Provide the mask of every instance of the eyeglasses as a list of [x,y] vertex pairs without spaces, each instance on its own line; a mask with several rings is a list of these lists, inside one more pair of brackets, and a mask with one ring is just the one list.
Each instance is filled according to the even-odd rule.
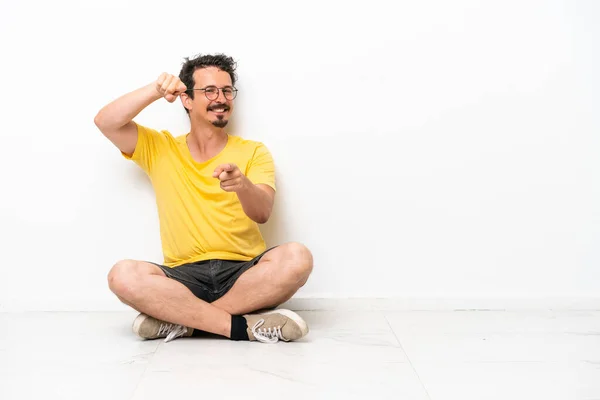
[[227,86],[228,87],[219,88],[215,86],[208,86],[204,88],[192,88],[185,91],[191,91],[195,90],[204,91],[206,98],[211,101],[216,100],[219,96],[219,91],[222,91],[224,96],[228,100],[233,100],[237,95],[237,89],[233,87]]

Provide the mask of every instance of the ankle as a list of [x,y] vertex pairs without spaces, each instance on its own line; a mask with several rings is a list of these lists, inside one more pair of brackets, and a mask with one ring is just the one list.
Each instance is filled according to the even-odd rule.
[[248,327],[246,319],[242,316],[232,315],[231,320],[231,330],[230,339],[237,341],[243,340],[248,341],[249,339],[247,331],[247,327]]

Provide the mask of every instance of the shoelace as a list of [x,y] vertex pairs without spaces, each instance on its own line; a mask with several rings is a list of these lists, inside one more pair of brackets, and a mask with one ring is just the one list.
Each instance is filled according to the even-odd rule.
[[265,323],[265,319],[261,319],[255,323],[251,330],[255,338],[259,341],[265,343],[275,343],[280,340],[285,340],[282,334],[281,330],[281,326],[265,328],[259,328]]
[[164,323],[160,325],[158,333],[159,336],[166,334],[166,338],[164,342],[166,343],[178,337],[182,336],[187,332],[187,328],[181,325],[176,325],[168,323]]

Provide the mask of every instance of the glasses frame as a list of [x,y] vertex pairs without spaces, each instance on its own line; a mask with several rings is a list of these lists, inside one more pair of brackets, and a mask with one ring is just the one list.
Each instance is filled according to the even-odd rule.
[[[238,89],[232,86],[227,86],[219,88],[219,87],[212,85],[201,88],[195,88],[187,89],[186,92],[189,91],[203,91],[205,95],[205,96],[208,100],[213,101],[219,98],[220,92],[224,93],[223,94],[223,97],[228,100],[234,100],[237,96]],[[216,97],[212,98],[208,96],[207,90],[210,89],[217,89],[217,92]],[[231,89],[233,92],[232,98],[228,98],[224,91],[224,89]]]

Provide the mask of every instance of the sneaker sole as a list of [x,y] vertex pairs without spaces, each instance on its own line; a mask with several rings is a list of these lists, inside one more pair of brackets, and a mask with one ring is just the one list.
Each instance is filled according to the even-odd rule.
[[302,333],[302,337],[306,336],[309,332],[308,326],[304,320],[296,313],[290,310],[284,309],[279,309],[271,311],[262,313],[259,315],[264,315],[278,313],[283,315],[289,318],[295,322],[299,327]]
[[133,323],[132,329],[135,334],[139,337],[143,339],[148,339],[143,337],[139,334],[139,332],[142,323],[148,318],[148,315],[143,314],[139,314],[136,318]]

